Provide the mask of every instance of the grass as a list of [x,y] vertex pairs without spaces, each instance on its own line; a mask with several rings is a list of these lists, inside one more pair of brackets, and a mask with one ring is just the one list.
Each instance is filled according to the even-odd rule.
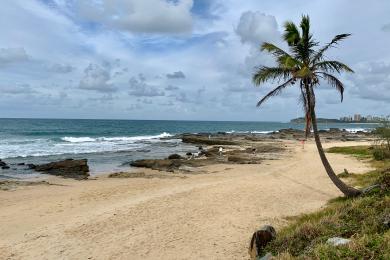
[[370,158],[372,157],[373,149],[375,149],[371,146],[350,146],[346,147],[333,147],[328,149],[327,152],[330,153],[338,153],[342,154],[351,155],[360,158]]
[[[348,182],[355,186],[365,187],[374,184],[382,184],[380,188],[376,188],[368,194],[355,198],[346,198],[342,197],[331,200],[324,209],[310,214],[306,214],[292,218],[291,223],[279,231],[276,239],[267,245],[263,252],[270,252],[279,259],[390,259],[390,234],[389,225],[384,223],[390,220],[390,160],[380,161],[370,160],[375,169],[365,174],[354,174],[344,175]],[[328,150],[359,157],[372,158],[369,147],[355,146],[353,147],[336,147]],[[326,243],[330,237],[340,237],[352,239],[348,245],[335,247]]]

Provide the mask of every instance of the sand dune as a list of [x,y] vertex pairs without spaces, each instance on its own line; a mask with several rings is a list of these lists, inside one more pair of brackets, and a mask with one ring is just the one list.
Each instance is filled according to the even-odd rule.
[[[165,178],[147,178],[114,179],[103,177],[88,181],[77,181],[54,178],[49,180],[62,186],[38,186],[24,187],[14,191],[0,191],[0,259],[248,259],[247,248],[251,233],[264,224],[270,224],[279,227],[286,223],[285,217],[316,210],[325,204],[327,200],[341,194],[328,179],[321,164],[313,143],[309,142],[303,151],[297,142],[285,143],[292,147],[283,160],[266,161],[259,165],[215,165],[206,167],[208,174],[169,175]],[[331,154],[329,158],[336,171],[340,172],[345,168],[352,172],[364,172],[368,170],[367,166],[354,158]],[[349,143],[327,143],[326,146],[343,145],[354,145]]]

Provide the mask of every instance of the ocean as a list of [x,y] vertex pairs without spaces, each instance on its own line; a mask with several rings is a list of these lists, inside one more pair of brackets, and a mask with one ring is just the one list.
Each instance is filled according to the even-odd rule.
[[[129,168],[129,161],[146,158],[162,158],[174,153],[184,153],[198,150],[195,146],[182,143],[180,139],[168,138],[180,133],[214,133],[218,132],[237,133],[247,133],[264,134],[286,128],[304,129],[303,124],[274,122],[200,121],[171,121],[149,120],[95,120],[73,119],[0,119],[0,159],[11,165],[11,169],[5,170],[0,169],[0,178],[33,178],[40,175],[24,167],[16,165],[20,163],[29,163],[40,164],[68,158],[80,159],[84,158],[88,159],[92,175],[97,174],[125,170]],[[376,124],[349,124],[332,123],[319,125],[320,129],[338,128],[350,131],[366,131],[374,128]]]

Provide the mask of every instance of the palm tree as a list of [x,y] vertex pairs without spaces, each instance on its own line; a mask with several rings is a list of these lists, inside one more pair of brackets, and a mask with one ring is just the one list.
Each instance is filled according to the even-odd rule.
[[346,196],[350,197],[359,195],[361,191],[347,185],[337,177],[326,156],[320,140],[317,125],[315,109],[315,88],[319,86],[321,81],[325,81],[339,92],[341,96],[341,103],[343,99],[344,85],[337,77],[331,74],[339,74],[343,72],[348,72],[353,73],[353,70],[346,65],[336,60],[326,60],[325,52],[336,45],[341,41],[350,36],[350,34],[341,34],[334,37],[331,42],[320,48],[315,48],[320,44],[314,40],[310,30],[310,21],[308,16],[303,16],[299,27],[291,22],[286,22],[284,26],[284,32],[283,37],[289,47],[290,53],[287,52],[271,43],[264,42],[261,47],[261,51],[267,51],[275,57],[277,65],[275,67],[261,66],[257,68],[253,76],[253,83],[258,86],[268,81],[278,82],[278,86],[262,98],[257,104],[258,107],[271,97],[278,95],[287,88],[296,84],[299,88],[300,92],[300,96],[306,116],[306,138],[312,128],[314,133],[315,141],[321,160],[328,175],[332,181]]

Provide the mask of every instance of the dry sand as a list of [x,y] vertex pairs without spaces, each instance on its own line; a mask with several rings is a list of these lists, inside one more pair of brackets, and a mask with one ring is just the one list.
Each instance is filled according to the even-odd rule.
[[[320,208],[330,199],[341,194],[328,179],[321,164],[313,143],[309,142],[303,151],[298,142],[287,143],[292,149],[283,160],[266,161],[259,165],[215,165],[206,167],[208,174],[168,175],[175,177],[157,178],[137,178],[121,179],[101,177],[96,180],[82,181],[64,180],[57,177],[49,180],[63,186],[51,186],[45,185],[22,187],[13,191],[0,191],[0,259],[248,259],[247,248],[252,232],[264,224],[270,224],[279,227],[286,223],[285,217],[313,211]],[[356,173],[368,171],[368,167],[356,159],[330,153],[329,158],[336,172],[342,172],[344,168]],[[327,147],[338,145],[352,145],[356,143],[326,143]]]

